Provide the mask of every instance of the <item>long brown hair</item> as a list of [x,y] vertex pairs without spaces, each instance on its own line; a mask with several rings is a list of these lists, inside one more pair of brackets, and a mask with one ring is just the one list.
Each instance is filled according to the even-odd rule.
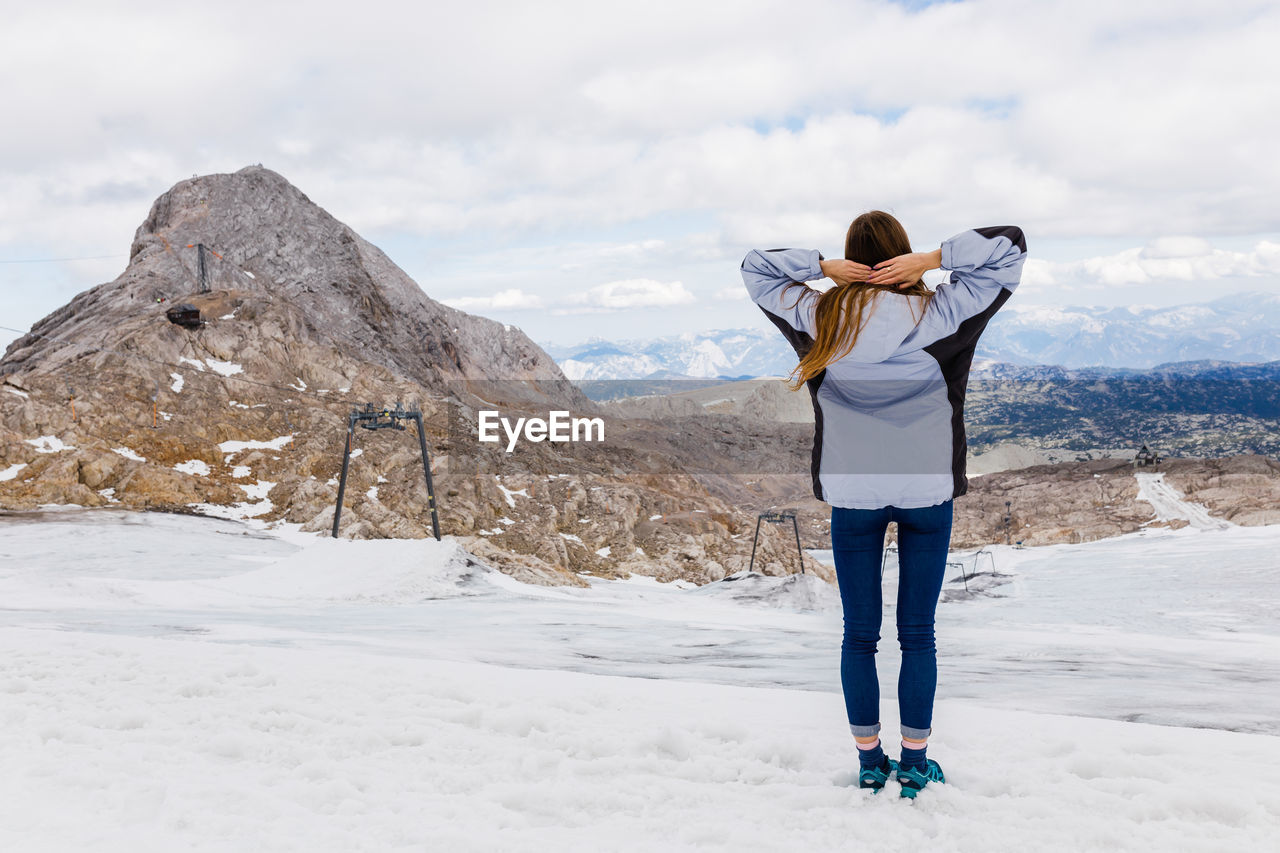
[[[797,390],[806,382],[823,371],[830,363],[847,354],[852,348],[870,316],[869,309],[881,291],[923,297],[925,306],[934,294],[921,279],[907,286],[900,287],[895,284],[877,285],[859,282],[835,286],[818,294],[814,322],[814,342],[792,373],[791,390]],[[905,229],[895,217],[884,211],[872,210],[857,217],[850,225],[846,235],[844,258],[870,266],[913,251]],[[787,286],[811,290],[806,284],[793,282]],[[802,290],[795,304],[806,295]]]

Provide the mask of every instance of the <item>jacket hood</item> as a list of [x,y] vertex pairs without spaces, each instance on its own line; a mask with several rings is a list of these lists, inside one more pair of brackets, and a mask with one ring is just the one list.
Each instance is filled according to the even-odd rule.
[[863,363],[878,363],[889,358],[916,326],[924,313],[924,301],[922,297],[881,291],[876,293],[871,303],[871,310],[853,348],[841,360]]

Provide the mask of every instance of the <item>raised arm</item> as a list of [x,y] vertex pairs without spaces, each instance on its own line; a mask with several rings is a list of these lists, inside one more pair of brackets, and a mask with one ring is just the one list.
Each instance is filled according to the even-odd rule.
[[988,310],[998,299],[1003,303],[1002,291],[1013,292],[1018,285],[1026,255],[1026,241],[1022,230],[1016,226],[994,226],[963,231],[942,243],[939,252],[940,267],[951,272],[950,282],[939,285],[914,337],[914,344],[923,346],[956,332],[965,321]]
[[741,271],[747,290],[753,301],[769,314],[780,319],[799,332],[812,333],[814,304],[819,293],[808,286],[787,286],[829,277],[839,285],[864,280],[870,273],[870,268],[862,264],[842,259],[826,260],[817,249],[774,249],[770,250],[751,250],[741,263]]
[[813,327],[813,310],[818,294],[810,287],[788,287],[794,283],[803,283],[825,277],[821,268],[822,256],[817,249],[773,249],[769,250],[751,250],[745,257],[740,268],[744,283],[751,299],[767,313],[782,320],[794,330],[811,334]]

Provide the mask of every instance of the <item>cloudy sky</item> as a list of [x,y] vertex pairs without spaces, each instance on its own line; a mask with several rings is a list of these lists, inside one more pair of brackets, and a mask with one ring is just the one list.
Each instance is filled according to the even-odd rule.
[[682,2],[396,3],[133,3],[96,0],[9,9],[0,37],[0,274],[0,325],[25,328],[79,291],[120,274],[132,235],[155,197],[181,178],[262,162],[384,249],[436,299],[520,326],[539,342],[571,343],[593,336],[633,338],[764,323],[742,292],[737,263],[750,247],[806,246],[838,257],[849,220],[871,207],[897,214],[921,251],[968,227],[1021,224],[1031,253],[1018,300],[1024,304],[1171,304],[1280,287],[1280,49],[1280,3],[1239,0],[971,0],[937,3],[878,0]]

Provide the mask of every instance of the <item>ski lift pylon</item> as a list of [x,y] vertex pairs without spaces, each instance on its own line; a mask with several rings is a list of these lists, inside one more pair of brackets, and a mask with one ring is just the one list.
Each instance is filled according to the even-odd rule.
[[404,422],[411,421],[416,425],[427,490],[428,505],[431,513],[433,534],[437,542],[441,540],[438,514],[421,411],[416,409],[406,411],[401,403],[397,403],[396,408],[380,407],[368,402],[363,409],[354,409],[349,413],[344,446],[344,454],[333,523],[332,538],[338,538],[340,520],[356,426],[369,430],[390,429],[402,431],[406,428]]
[[777,524],[784,524],[789,520],[793,528],[797,548],[797,552],[801,574],[805,573],[803,558],[803,551],[801,547],[796,516],[795,512],[779,511],[770,511],[759,514],[753,540],[753,549],[748,571],[752,571],[756,554],[761,523],[765,522]]

